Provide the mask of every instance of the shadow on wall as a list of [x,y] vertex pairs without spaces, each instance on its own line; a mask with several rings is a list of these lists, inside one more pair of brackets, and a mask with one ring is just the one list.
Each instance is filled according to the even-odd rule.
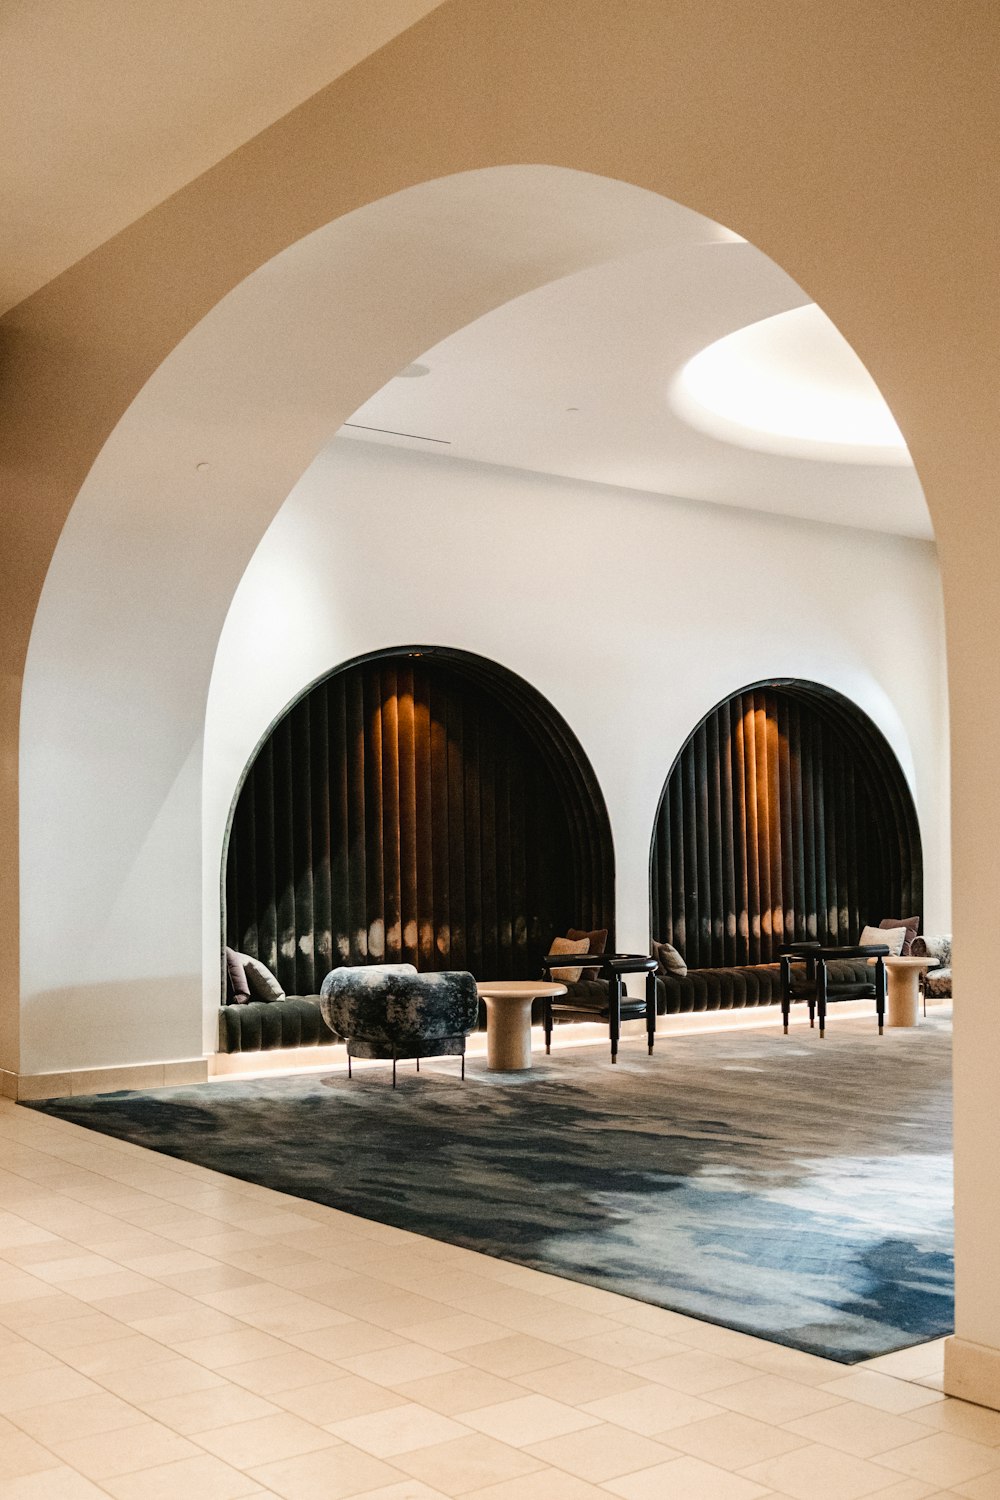
[[896,756],[873,721],[846,697],[817,683],[777,678],[744,688],[714,708],[691,734],[672,767],[663,790],[652,841],[650,895],[652,935],[677,947],[693,969],[774,962],[783,943],[815,939],[830,944],[857,943],[862,927],[885,918],[923,914],[921,837],[913,799]]
[[423,970],[468,969],[478,976],[535,977],[553,936],[570,928],[613,927],[614,869],[610,826],[602,793],[580,744],[552,705],[524,680],[488,659],[444,648],[408,646],[356,659],[313,684],[279,717],[253,755],[234,805],[224,858],[225,942],[266,962],[288,993],[315,994],[329,969],[347,963],[407,961]]

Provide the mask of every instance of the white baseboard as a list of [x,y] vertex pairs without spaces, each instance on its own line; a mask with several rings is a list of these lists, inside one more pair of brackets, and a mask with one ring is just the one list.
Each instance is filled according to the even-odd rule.
[[978,1344],[957,1336],[950,1336],[945,1342],[944,1389],[947,1395],[1000,1411],[1000,1350]]
[[145,1089],[207,1082],[208,1076],[208,1057],[154,1063],[134,1064],[48,1073],[26,1074],[4,1073],[0,1078],[3,1096],[19,1101],[36,1101],[56,1097],[77,1096],[131,1089]]

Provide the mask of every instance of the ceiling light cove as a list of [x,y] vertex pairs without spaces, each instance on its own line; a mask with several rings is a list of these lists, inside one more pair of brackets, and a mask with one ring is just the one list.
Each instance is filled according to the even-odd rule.
[[670,400],[675,412],[691,425],[715,438],[753,449],[795,457],[881,465],[908,465],[911,461],[902,435],[871,376],[836,327],[817,306],[810,304],[750,324],[709,345],[686,364],[671,387]]

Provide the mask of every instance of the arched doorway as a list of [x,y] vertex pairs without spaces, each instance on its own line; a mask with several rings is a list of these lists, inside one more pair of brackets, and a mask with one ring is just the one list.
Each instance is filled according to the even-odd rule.
[[411,962],[422,970],[468,969],[478,976],[535,977],[553,936],[573,926],[614,928],[614,859],[608,815],[596,777],[577,739],[550,703],[528,683],[495,662],[462,651],[417,646],[375,653],[343,665],[308,688],[285,710],[257,748],[234,801],[224,858],[224,930],[227,943],[265,960],[289,993],[316,993],[326,972],[342,963]]
[[[955,747],[957,879],[966,998],[959,1029],[960,1135],[966,1166],[961,1195],[968,1208],[966,1336],[970,1348],[1000,1349],[1000,1315],[981,1207],[997,1200],[994,1158],[987,1151],[999,1042],[993,1016],[994,924],[999,816],[992,762],[998,666],[980,644],[993,628],[996,446],[996,297],[988,255],[997,196],[983,190],[983,144],[997,133],[990,22],[979,18],[955,32],[951,13],[931,4],[873,15],[861,33],[852,7],[832,8],[793,28],[784,6],[735,18],[730,7],[637,7],[609,29],[603,8],[554,5],[544,16],[496,17],[495,7],[452,4],[317,98],[320,117],[296,111],[285,130],[262,139],[82,262],[15,317],[12,390],[22,405],[13,422],[11,511],[25,530],[7,550],[2,828],[11,850],[18,842],[17,723],[28,630],[52,547],[83,476],[117,418],[156,364],[237,277],[317,221],[396,185],[409,171],[422,177],[484,160],[556,160],[641,181],[699,206],[771,250],[830,313],[868,361],[904,424],[939,525],[948,604]],[[37,1034],[17,971],[18,889],[13,860],[0,883],[8,945],[3,1034],[7,1067],[38,1068]],[[196,967],[187,956],[160,965],[192,990]],[[518,85],[500,93],[468,84],[502,71]],[[125,327],[137,337],[124,360],[104,356]],[[44,892],[46,879],[28,862],[21,883]],[[317,185],[325,173],[347,183],[335,198]],[[108,1029],[116,1038],[131,1012],[126,998]],[[144,954],[129,970],[144,990],[149,968]],[[984,1378],[969,1375],[980,1398],[1000,1400]],[[95,1002],[108,1003],[103,971],[94,973]],[[216,576],[207,616],[224,609]],[[197,821],[188,814],[184,842],[197,843]],[[343,141],[349,121],[361,145]]]
[[829,944],[857,943],[862,927],[888,916],[922,915],[923,892],[921,838],[913,799],[895,754],[873,721],[844,695],[820,684],[793,679],[770,679],[739,690],[712,709],[690,735],[667,776],[656,817],[650,852],[650,934],[679,948],[691,968],[771,963],[785,942],[816,940]]

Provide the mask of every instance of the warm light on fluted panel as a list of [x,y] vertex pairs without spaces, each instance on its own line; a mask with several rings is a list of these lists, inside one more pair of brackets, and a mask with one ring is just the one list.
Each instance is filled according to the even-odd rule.
[[422,654],[378,657],[349,667],[317,684],[277,723],[248,773],[234,811],[226,868],[227,942],[268,962],[288,993],[314,994],[328,969],[343,963],[407,961],[423,970],[467,968],[480,977],[535,977],[552,937],[570,926],[611,926],[613,867],[607,814],[592,772],[576,741],[551,706],[519,678],[477,658]]
[[898,762],[877,728],[848,700],[810,683],[750,688],[717,707],[695,730],[670,772],[658,814],[651,856],[651,935],[675,944],[692,968],[771,962],[785,942],[818,939],[827,943],[856,942],[864,924],[920,912],[922,897],[920,840],[915,810]]

